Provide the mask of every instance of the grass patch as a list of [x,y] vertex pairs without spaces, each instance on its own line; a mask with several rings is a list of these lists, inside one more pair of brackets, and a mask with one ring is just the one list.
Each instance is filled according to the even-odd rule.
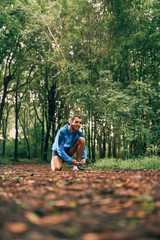
[[13,162],[13,158],[1,158],[0,161],[0,165],[7,165],[12,163]]
[[[154,156],[150,157],[148,157],[132,159],[126,159],[126,160],[111,158],[99,159],[94,163],[90,163],[87,165],[85,164],[84,168],[89,169],[95,169],[99,170],[108,169],[116,169],[133,170],[154,169],[160,169],[160,157]],[[18,163],[25,163],[29,164],[33,163],[50,164],[50,161],[46,162],[45,162],[41,159],[29,159],[23,158],[25,159],[19,159]],[[1,158],[0,161],[0,165],[6,165],[15,163],[13,158]],[[63,169],[64,167],[66,168],[71,169],[73,168],[73,164],[63,163]]]
[[123,169],[128,170],[132,169],[135,170],[152,169],[160,169],[160,157],[154,156],[150,157],[148,157],[133,159],[128,159],[124,160],[120,159],[112,159],[114,158],[108,159],[109,158],[101,159],[98,160],[94,163],[89,165],[89,168],[93,168],[98,170],[109,169],[114,169],[112,168],[119,169]]
[[19,158],[18,161],[15,161],[13,157],[7,157],[5,158],[1,158],[0,161],[0,165],[5,165],[17,163],[22,163],[29,164],[33,163],[37,164],[35,163],[39,164],[37,163],[43,164],[41,163],[47,164],[51,162],[44,162],[42,159],[38,158],[33,159],[23,158]]

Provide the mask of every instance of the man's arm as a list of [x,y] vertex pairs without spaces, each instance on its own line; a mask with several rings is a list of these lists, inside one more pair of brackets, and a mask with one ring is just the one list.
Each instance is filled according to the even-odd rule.
[[73,164],[73,159],[67,155],[67,154],[64,149],[64,133],[60,131],[57,137],[58,137],[57,146],[57,151],[62,160],[66,161]]
[[80,163],[82,165],[86,163],[87,157],[87,149],[85,145],[85,147],[82,155],[82,159]]

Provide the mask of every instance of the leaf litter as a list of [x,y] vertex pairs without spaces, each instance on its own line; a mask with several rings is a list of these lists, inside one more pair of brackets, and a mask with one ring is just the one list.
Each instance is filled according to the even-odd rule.
[[49,164],[15,164],[7,166],[0,166],[0,239],[5,240],[11,239],[36,240],[74,239],[83,240],[117,240],[148,239],[153,240],[160,239],[160,170],[137,170],[130,171],[111,169],[113,170],[86,170],[82,172],[72,170],[67,168],[60,172],[51,172]]

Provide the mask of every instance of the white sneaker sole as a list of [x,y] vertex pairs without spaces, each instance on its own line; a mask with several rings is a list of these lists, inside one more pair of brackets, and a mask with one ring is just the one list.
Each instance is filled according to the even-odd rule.
[[77,166],[75,166],[74,165],[73,170],[79,170]]

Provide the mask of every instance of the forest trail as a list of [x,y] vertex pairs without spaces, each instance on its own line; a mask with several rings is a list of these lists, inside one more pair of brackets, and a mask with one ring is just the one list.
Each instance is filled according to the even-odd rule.
[[69,239],[88,240],[146,240],[148,239],[153,240],[160,239],[160,170],[146,170],[142,171],[138,170],[133,171],[119,170],[114,169],[110,170],[96,170],[74,171],[70,169],[64,169],[60,172],[52,172],[50,169],[50,164],[17,164],[0,166],[0,239],[3,240],[56,240],[61,239],[65,240]]

